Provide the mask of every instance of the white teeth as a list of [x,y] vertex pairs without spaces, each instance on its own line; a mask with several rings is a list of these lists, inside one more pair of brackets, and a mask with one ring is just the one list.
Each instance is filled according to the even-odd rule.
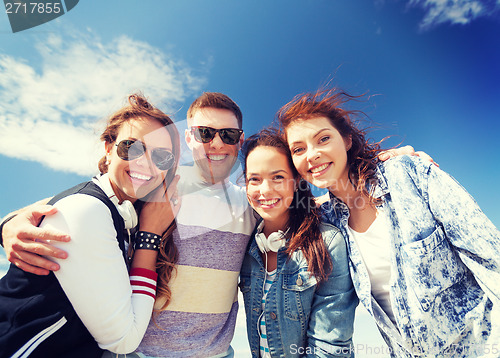
[[149,180],[153,177],[145,175],[137,173],[131,172],[129,174],[132,178],[142,180]]
[[208,155],[208,157],[209,159],[214,161],[218,161],[222,160],[226,158],[226,155]]
[[262,205],[272,205],[278,202],[279,199],[271,199],[269,200],[259,200],[259,203]]
[[309,170],[313,173],[316,173],[321,171],[327,168],[329,164],[327,163],[324,164],[318,167],[311,169]]

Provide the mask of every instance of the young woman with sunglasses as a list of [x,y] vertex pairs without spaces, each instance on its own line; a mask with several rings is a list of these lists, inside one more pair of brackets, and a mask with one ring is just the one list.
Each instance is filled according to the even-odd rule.
[[325,220],[340,229],[347,243],[351,273],[358,297],[373,317],[393,357],[423,356],[428,357],[499,357],[500,348],[500,233],[480,209],[474,200],[455,180],[435,166],[416,157],[401,156],[382,163],[378,161],[379,145],[365,140],[365,132],[355,125],[351,117],[357,112],[344,109],[344,104],[354,97],[337,90],[299,95],[279,111],[278,120],[284,130],[294,164],[302,178],[320,188],[328,188],[331,200],[322,206]]
[[[58,213],[42,220],[41,226],[63,231],[72,236],[69,243],[53,243],[68,252],[68,260],[57,260],[61,270],[45,276],[37,276],[23,271],[13,265],[0,282],[0,357],[101,357],[104,349],[119,353],[131,352],[139,345],[150,320],[156,293],[158,252],[160,251],[160,262],[167,261],[159,270],[159,283],[170,272],[167,257],[172,249],[168,242],[178,205],[171,206],[166,188],[174,181],[179,154],[179,136],[171,119],[138,95],[130,95],[129,104],[111,116],[101,137],[105,144],[106,155],[99,163],[100,175],[54,197],[50,203],[57,207]],[[129,274],[127,263],[133,245],[135,250]],[[137,226],[137,209],[140,213],[140,225]],[[131,236],[136,229],[135,238],[131,244]]]
[[293,165],[287,144],[276,130],[269,129],[252,136],[245,141],[241,152],[247,189],[247,197],[250,204],[262,219],[256,228],[241,269],[240,287],[243,294],[247,320],[247,331],[252,357],[353,357],[352,340],[354,313],[358,302],[354,290],[348,268],[346,245],[339,230],[331,225],[320,222],[320,216],[308,184],[302,180]]

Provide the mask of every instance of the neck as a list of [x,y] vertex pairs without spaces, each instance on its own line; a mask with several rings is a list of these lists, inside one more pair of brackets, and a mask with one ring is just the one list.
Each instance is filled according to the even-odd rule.
[[125,200],[129,200],[133,205],[137,199],[129,197],[118,188],[112,180],[108,178],[113,192],[118,199],[119,204],[120,204]]
[[213,185],[218,184],[224,184],[228,182],[229,178],[228,177],[222,178],[218,178],[214,177],[211,173],[206,173],[206,171],[202,170],[200,167],[196,166],[198,172],[201,178],[205,184]]
[[281,215],[283,216],[274,220],[264,220],[264,222],[263,233],[268,237],[271,233],[276,232],[279,230],[285,232],[288,226],[289,214],[288,216],[288,212],[286,215]]
[[351,182],[347,179],[348,180],[339,180],[338,184],[333,186],[329,188],[329,191],[339,199],[343,201],[348,207],[350,210],[357,209],[363,209],[370,201],[368,196],[362,192],[357,190]]

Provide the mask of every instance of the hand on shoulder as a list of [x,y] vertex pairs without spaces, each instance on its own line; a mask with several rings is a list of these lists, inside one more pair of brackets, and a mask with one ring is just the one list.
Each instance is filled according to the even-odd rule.
[[15,265],[24,271],[39,275],[47,275],[51,271],[55,271],[59,269],[59,265],[41,256],[41,255],[66,259],[67,255],[63,250],[54,247],[48,243],[52,241],[68,242],[71,238],[65,233],[53,230],[39,228],[38,226],[42,219],[46,216],[54,215],[57,211],[55,207],[48,205],[34,204],[19,211],[16,216],[4,225],[2,230],[2,234],[4,249],[8,260]]

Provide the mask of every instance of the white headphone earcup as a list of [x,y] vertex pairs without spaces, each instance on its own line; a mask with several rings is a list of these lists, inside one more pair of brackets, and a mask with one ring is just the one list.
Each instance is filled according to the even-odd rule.
[[277,232],[271,233],[269,236],[267,241],[268,251],[278,252],[280,248],[284,246],[285,244],[285,240],[283,232],[280,230]]
[[268,251],[267,248],[267,244],[266,246],[267,239],[263,233],[259,233],[255,235],[256,242],[261,252],[263,252],[263,253]]
[[135,227],[138,223],[138,217],[135,208],[131,202],[127,200],[125,200],[120,204],[114,206],[116,206],[118,211],[122,217],[124,221],[125,227],[125,229],[130,229]]
[[277,232],[271,233],[267,238],[264,233],[259,233],[255,235],[256,242],[261,252],[266,252],[270,251],[277,252],[284,246],[286,242],[284,233],[280,230]]
[[115,206],[121,217],[124,219],[125,229],[131,229],[138,225],[138,217],[135,208],[131,202],[125,199],[120,205],[118,199],[112,188],[108,173],[99,176],[92,179],[94,183],[98,185],[104,192]]

